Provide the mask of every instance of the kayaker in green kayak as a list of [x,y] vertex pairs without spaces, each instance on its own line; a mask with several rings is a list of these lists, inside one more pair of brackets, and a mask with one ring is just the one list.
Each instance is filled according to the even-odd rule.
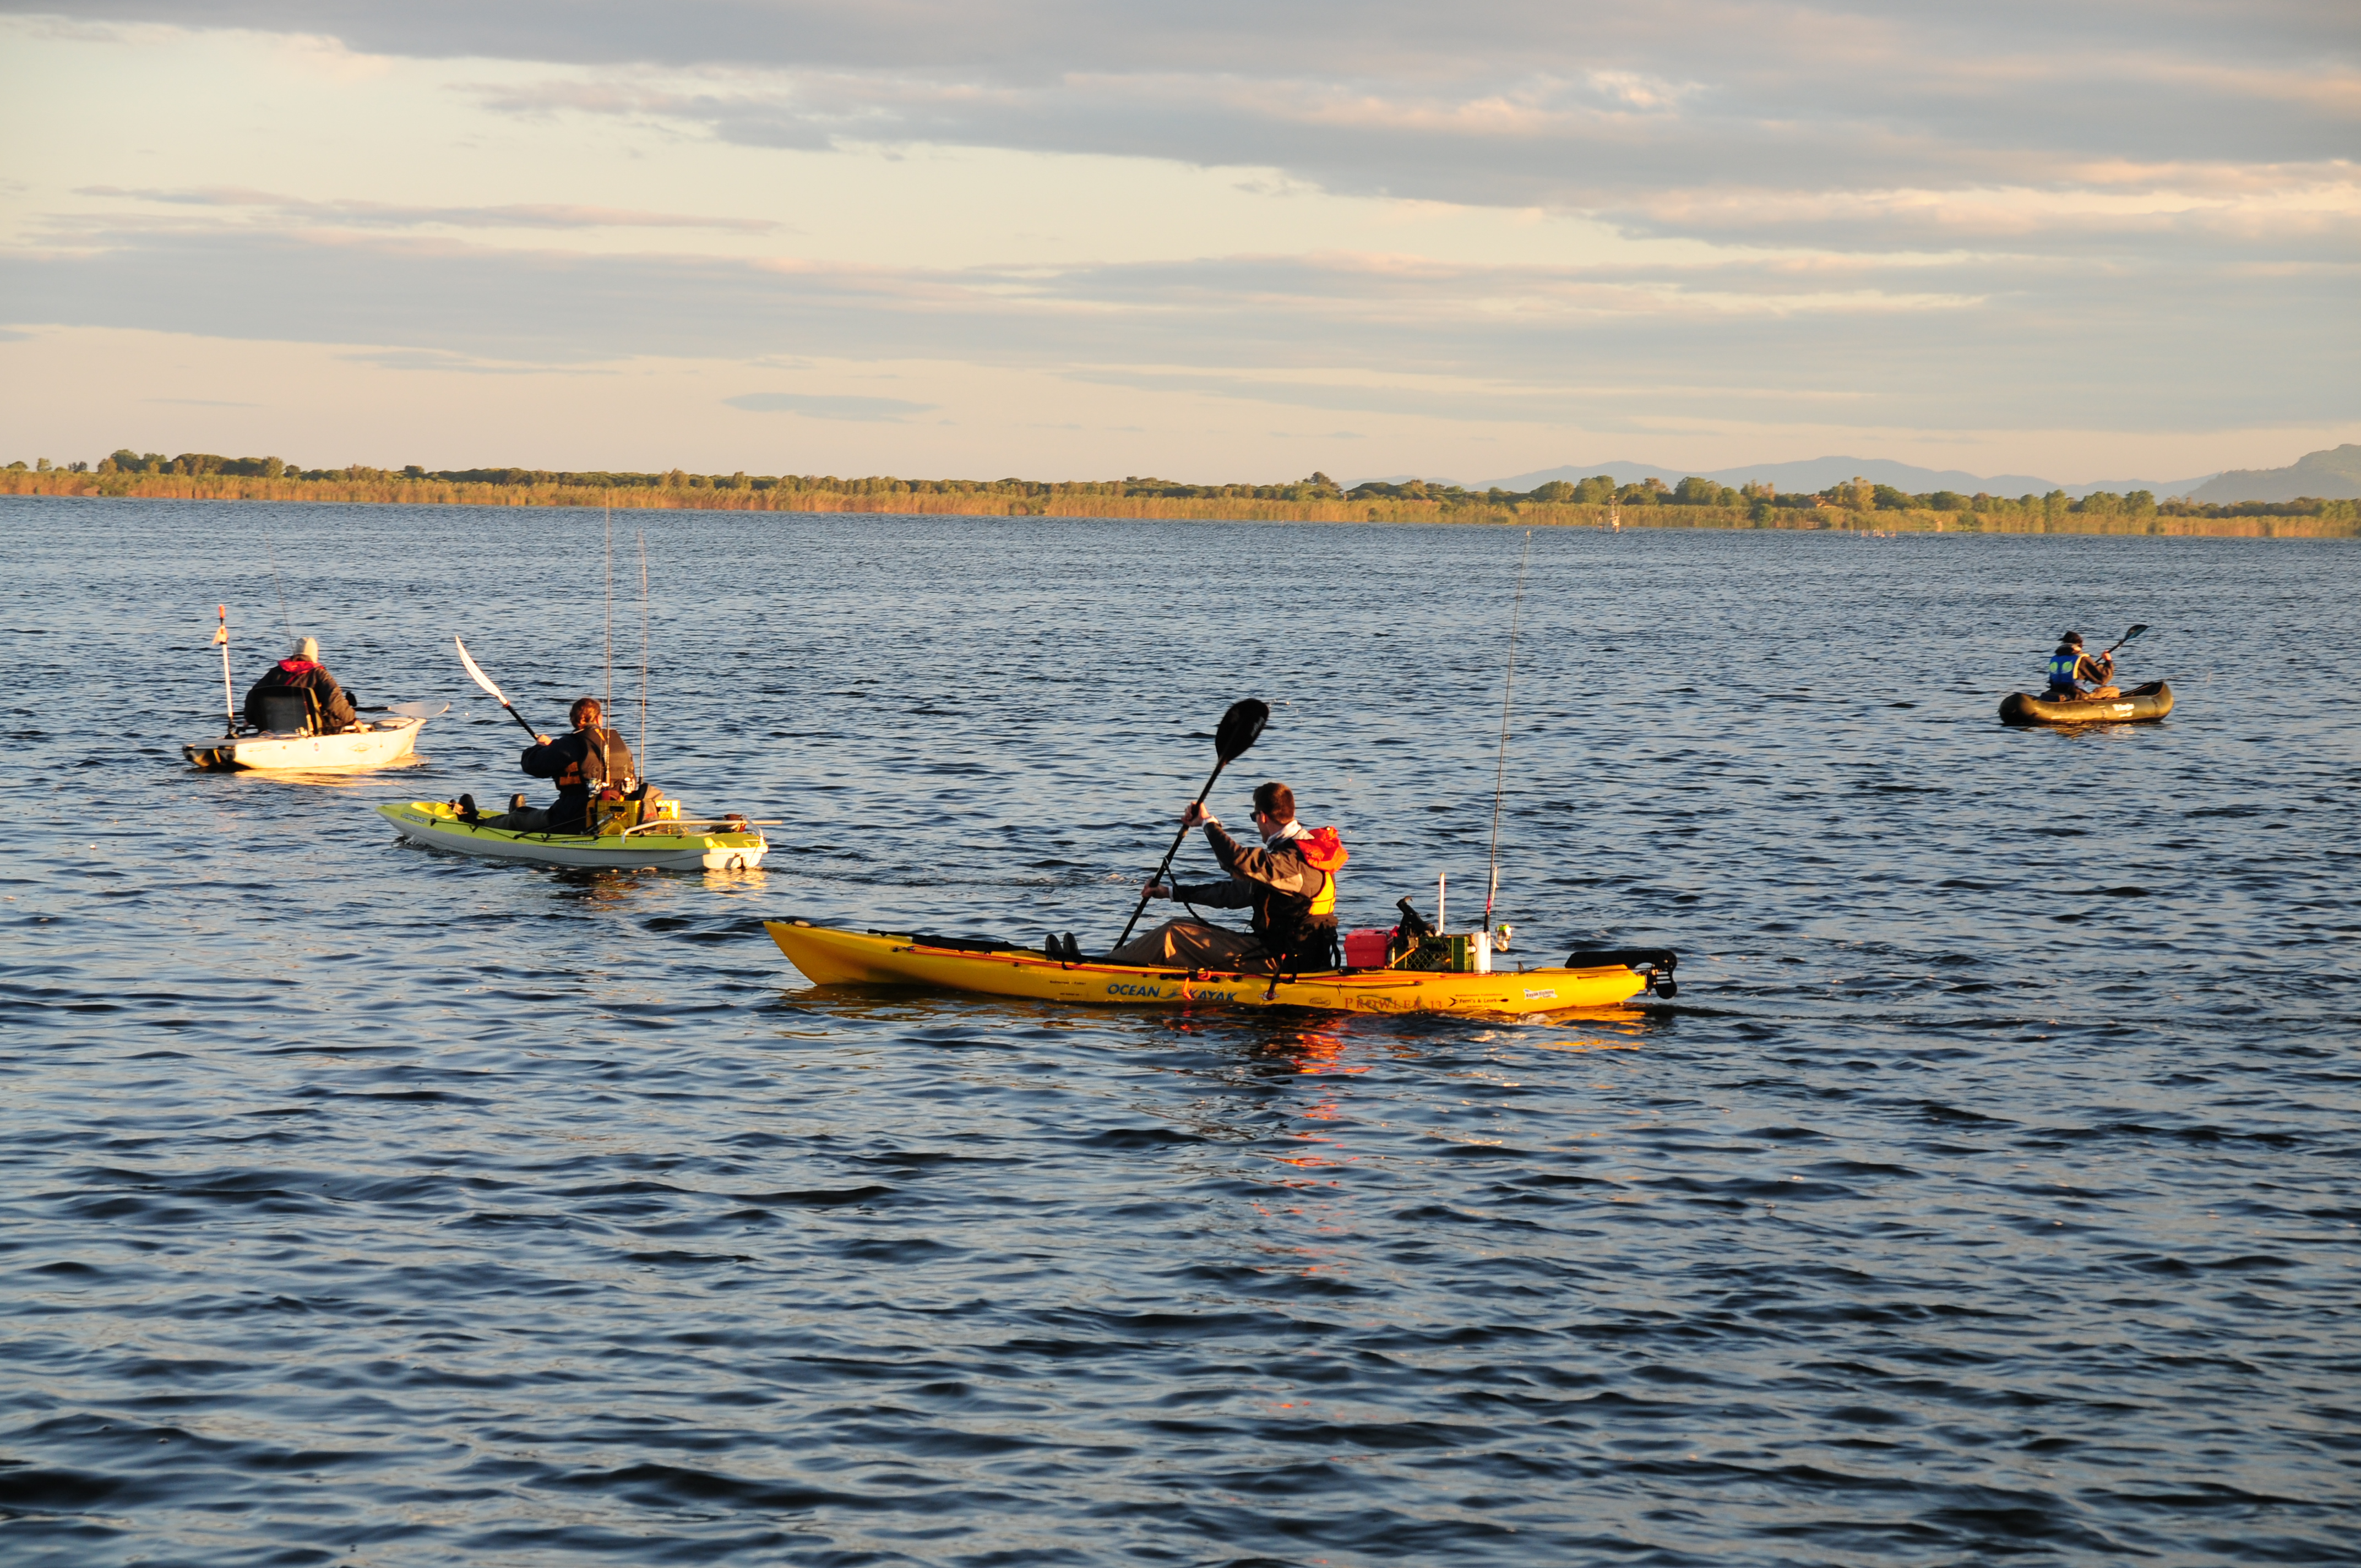
[[1305,829],[1296,819],[1295,799],[1288,784],[1268,781],[1255,790],[1253,822],[1264,843],[1258,848],[1240,844],[1202,804],[1191,802],[1182,816],[1183,828],[1200,825],[1227,879],[1200,885],[1145,883],[1143,895],[1219,908],[1251,908],[1252,933],[1246,935],[1195,919],[1171,920],[1106,954],[1104,960],[1115,964],[1243,971],[1297,970],[1335,967],[1335,876],[1348,857],[1333,828]]
[[597,698],[583,696],[571,705],[569,719],[576,727],[572,733],[557,739],[537,734],[537,744],[522,752],[521,766],[528,775],[554,780],[559,791],[556,801],[545,810],[514,803],[497,825],[516,831],[574,834],[588,833],[589,804],[594,792],[608,787],[625,792],[633,782],[635,763],[628,746],[619,732],[602,726],[603,709]]

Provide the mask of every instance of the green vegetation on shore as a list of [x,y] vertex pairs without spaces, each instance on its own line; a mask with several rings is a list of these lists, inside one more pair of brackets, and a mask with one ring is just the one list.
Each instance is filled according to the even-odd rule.
[[570,472],[511,468],[430,471],[422,467],[304,469],[274,456],[233,458],[188,452],[172,457],[122,449],[94,465],[13,464],[0,473],[0,493],[429,504],[576,506],[819,512],[1157,518],[1178,520],[1509,523],[1559,525],[1968,532],[2361,536],[2361,502],[2338,499],[2210,504],[2100,492],[2074,500],[2060,491],[2011,498],[1938,491],[1920,496],[1856,479],[1805,495],[1752,483],[1734,489],[1697,477],[1617,485],[1609,477],[1547,483],[1529,492],[1371,481],[1346,490],[1321,473],[1287,485],[1193,485],[1150,477],[1062,483],[783,475]]

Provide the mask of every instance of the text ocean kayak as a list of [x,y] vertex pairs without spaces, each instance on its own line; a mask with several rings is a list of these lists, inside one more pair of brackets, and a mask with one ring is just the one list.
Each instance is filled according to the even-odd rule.
[[1310,972],[1273,982],[1269,976],[1123,966],[1093,961],[1067,962],[983,939],[838,929],[789,919],[764,922],[778,946],[801,972],[817,984],[869,983],[916,985],[1068,1003],[1126,1006],[1269,1005],[1372,1014],[1526,1014],[1611,1006],[1628,1000],[1648,985],[1648,978],[1628,967],[1553,968],[1480,973],[1367,970]]
[[625,870],[748,870],[759,867],[769,848],[761,831],[725,821],[658,820],[620,833],[589,835],[519,832],[463,821],[456,806],[440,801],[391,803],[377,808],[406,840],[437,850],[555,865]]
[[2168,684],[2159,680],[2136,688],[2114,699],[2052,701],[2022,693],[2012,694],[2000,704],[1999,714],[2004,722],[2014,725],[2068,725],[2151,721],[2163,718],[2172,711],[2175,698]]

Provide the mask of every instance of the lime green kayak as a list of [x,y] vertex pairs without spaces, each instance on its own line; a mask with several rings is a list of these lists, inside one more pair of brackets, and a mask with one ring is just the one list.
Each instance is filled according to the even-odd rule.
[[593,835],[522,832],[498,827],[499,817],[487,815],[479,824],[462,819],[457,806],[444,802],[416,801],[384,805],[378,807],[404,840],[437,850],[489,858],[586,868],[738,871],[759,868],[770,847],[762,832],[741,817],[713,820],[660,819],[620,831]]

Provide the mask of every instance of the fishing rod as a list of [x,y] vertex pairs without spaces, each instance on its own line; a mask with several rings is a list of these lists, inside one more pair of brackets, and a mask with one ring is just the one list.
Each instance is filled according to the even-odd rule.
[[[1527,530],[1512,607],[1512,617],[1503,696],[1503,708],[1496,768],[1495,805],[1492,818],[1488,888],[1484,922],[1485,929],[1490,932],[1499,881],[1498,850],[1504,788],[1506,750],[1509,737],[1510,707],[1522,597],[1533,533]],[[1438,896],[1438,922],[1440,918],[1441,893]]]
[[613,706],[613,600],[611,488],[605,493],[605,601],[606,687],[603,712],[611,712]]
[[637,531],[642,596],[642,690],[640,699],[640,747],[638,757],[640,776],[644,780],[648,776],[646,742],[649,686],[649,598],[644,532],[643,528]]
[[293,645],[293,637],[286,598],[275,560],[275,547],[269,530],[264,528],[267,555],[282,612],[282,626],[288,640],[291,655]]

